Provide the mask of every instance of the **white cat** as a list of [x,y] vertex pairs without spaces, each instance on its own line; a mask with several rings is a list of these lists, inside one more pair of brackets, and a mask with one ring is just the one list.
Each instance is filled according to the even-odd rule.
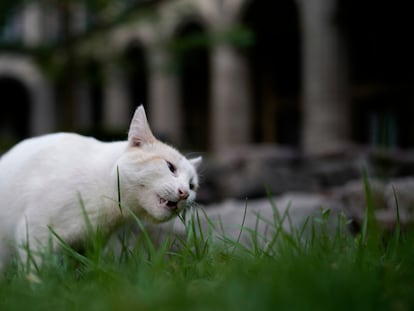
[[[148,125],[144,109],[141,105],[136,111],[131,123],[127,141],[106,143],[91,138],[69,133],[59,133],[28,139],[18,144],[0,159],[0,269],[8,263],[16,247],[23,259],[28,255],[20,246],[29,244],[31,250],[40,250],[48,245],[51,235],[49,227],[68,243],[80,243],[86,238],[85,211],[94,228],[99,227],[109,233],[131,217],[131,213],[121,206],[127,207],[141,219],[156,222],[163,222],[170,219],[195,199],[198,182],[197,168],[202,161],[201,157],[188,160],[175,149],[157,140],[153,135]],[[121,207],[117,204],[120,193]],[[57,242],[52,247],[57,248]]]

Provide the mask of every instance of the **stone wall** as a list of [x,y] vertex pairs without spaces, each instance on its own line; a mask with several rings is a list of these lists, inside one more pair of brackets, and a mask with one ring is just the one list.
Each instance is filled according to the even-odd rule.
[[328,203],[340,208],[351,219],[357,227],[362,223],[366,206],[366,191],[363,180],[363,175],[365,171],[370,184],[374,207],[379,221],[384,228],[391,229],[396,225],[396,199],[397,197],[402,225],[407,225],[411,224],[414,208],[414,154],[410,151],[392,151],[374,150],[363,147],[351,146],[344,150],[318,156],[304,156],[295,150],[270,145],[246,146],[229,149],[206,160],[201,170],[201,185],[198,196],[198,201],[205,206],[226,205],[227,200],[236,200],[240,209],[246,202],[254,202],[275,196],[282,197],[289,194],[293,205],[298,204],[295,208],[302,209],[303,195],[313,198],[319,198],[321,208]]

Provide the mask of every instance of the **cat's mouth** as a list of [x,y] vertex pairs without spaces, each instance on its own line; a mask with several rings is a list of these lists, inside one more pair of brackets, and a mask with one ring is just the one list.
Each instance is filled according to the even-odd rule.
[[160,205],[165,207],[171,210],[175,210],[178,209],[178,201],[173,201],[167,200],[163,198],[160,197],[159,201]]

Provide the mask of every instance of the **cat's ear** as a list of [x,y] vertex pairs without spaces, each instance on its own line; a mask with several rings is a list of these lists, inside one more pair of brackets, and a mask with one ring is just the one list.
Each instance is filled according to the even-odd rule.
[[189,159],[189,162],[196,168],[194,169],[198,169],[200,166],[202,162],[202,157],[201,156],[191,159]]
[[136,110],[132,119],[129,130],[128,137],[128,142],[129,146],[134,147],[139,147],[146,144],[153,144],[156,140],[149,127],[144,108],[141,104]]

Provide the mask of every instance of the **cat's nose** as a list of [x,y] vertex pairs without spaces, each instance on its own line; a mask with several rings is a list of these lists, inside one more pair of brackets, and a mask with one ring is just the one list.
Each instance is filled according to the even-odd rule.
[[180,188],[178,191],[179,192],[179,196],[180,200],[186,200],[189,196],[189,195],[188,191],[186,191]]

